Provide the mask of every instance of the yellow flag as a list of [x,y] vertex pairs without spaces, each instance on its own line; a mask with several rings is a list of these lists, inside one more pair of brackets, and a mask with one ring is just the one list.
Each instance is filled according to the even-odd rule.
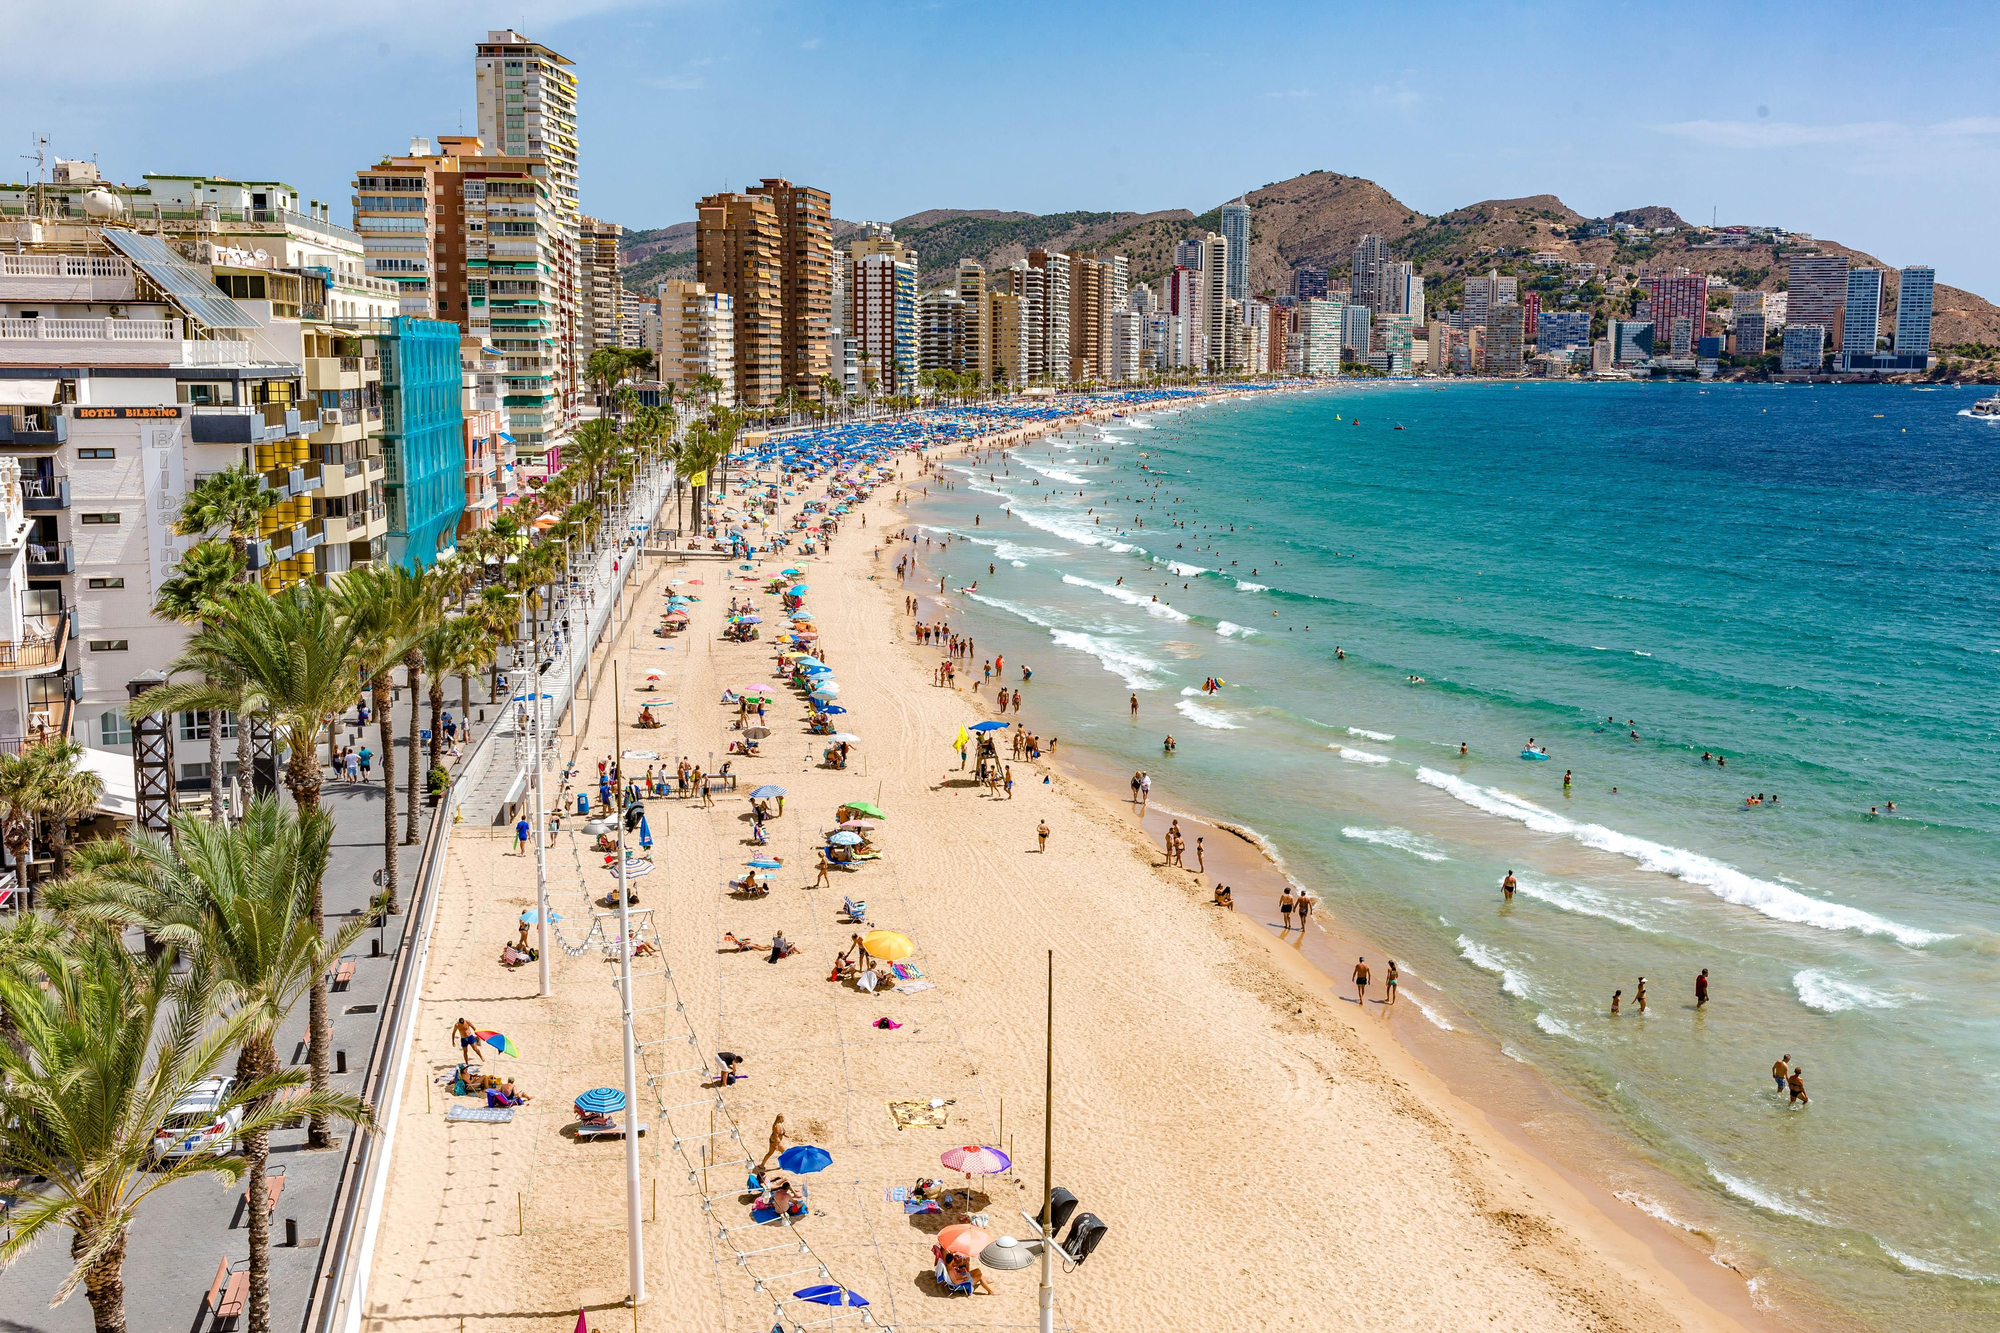
[[969,743],[969,737],[965,727],[961,724],[953,744],[955,749],[964,750]]
[[706,484],[706,470],[692,474],[689,478],[689,485],[693,487],[700,487]]

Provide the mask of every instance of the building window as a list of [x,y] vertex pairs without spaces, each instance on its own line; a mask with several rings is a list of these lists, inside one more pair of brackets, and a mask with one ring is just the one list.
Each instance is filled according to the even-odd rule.
[[123,576],[115,576],[113,577],[93,577],[88,580],[88,588],[93,590],[110,589],[121,589],[126,585]]
[[132,742],[131,724],[119,710],[109,709],[100,714],[98,721],[99,743],[106,748],[128,748]]
[[81,515],[81,522],[85,525],[117,525],[120,521],[120,515],[114,511],[107,513],[85,513]]
[[91,652],[119,652],[128,651],[128,641],[124,639],[93,639],[88,641],[88,646]]
[[78,458],[86,460],[109,460],[115,458],[116,454],[115,449],[107,448],[83,448],[78,451]]
[[[204,741],[209,738],[211,713],[207,710],[182,711],[175,715],[179,739],[183,741]],[[237,721],[232,713],[224,711],[219,714],[222,739],[235,739],[237,732]]]

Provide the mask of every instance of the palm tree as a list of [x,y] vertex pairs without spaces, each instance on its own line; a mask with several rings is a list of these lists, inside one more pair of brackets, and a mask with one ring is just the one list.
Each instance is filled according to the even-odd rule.
[[[235,586],[242,571],[242,562],[229,543],[209,539],[192,547],[180,560],[175,574],[162,582],[156,596],[155,614],[185,625],[200,625],[210,604],[223,597]],[[213,822],[221,822],[222,744],[222,715],[239,707],[237,693],[227,680],[204,671],[205,680],[212,687],[210,700],[202,706],[208,717],[210,817]],[[176,663],[176,670],[191,669]]]
[[43,813],[49,819],[55,862],[55,876],[60,879],[67,871],[68,825],[96,806],[103,793],[103,779],[99,774],[81,766],[86,750],[66,737],[57,736],[32,748],[31,758],[40,770],[40,786]]
[[[358,675],[367,665],[360,650],[360,628],[342,612],[331,591],[302,583],[273,596],[254,584],[228,602],[190,640],[186,651],[227,666],[242,683],[245,712],[270,718],[277,742],[288,754],[284,779],[289,793],[300,810],[318,809],[322,775],[315,752],[319,735],[356,696]],[[309,1061],[314,1096],[327,1095],[330,1087],[330,1031],[327,1014],[327,987],[324,972],[313,981],[310,998]],[[151,711],[173,711],[185,691],[201,687],[169,683],[147,693],[137,702]],[[315,1149],[332,1146],[327,1115],[315,1112],[311,1119],[307,1145]],[[323,881],[312,883],[311,920],[323,921]],[[0,829],[6,822],[5,769],[0,765]]]
[[[223,978],[198,952],[195,966],[177,978],[171,956],[147,960],[100,936],[82,936],[66,950],[45,949],[0,971],[0,1001],[14,1024],[10,1041],[0,1042],[0,1123],[8,1127],[0,1148],[0,1169],[48,1180],[40,1193],[13,1213],[11,1234],[0,1242],[0,1263],[9,1263],[54,1226],[70,1229],[73,1266],[54,1294],[57,1305],[83,1286],[98,1333],[125,1333],[123,1266],[128,1231],[147,1197],[184,1179],[207,1172],[231,1184],[244,1176],[246,1160],[236,1152],[190,1154],[170,1163],[152,1161],[153,1134],[179,1102],[234,1049],[253,1037],[264,1017],[258,1007],[240,1004],[225,1011]],[[309,1093],[283,1107],[270,1104],[273,1095],[304,1081],[296,1069],[276,1069],[247,1084],[237,1083],[217,1108],[222,1116],[242,1111],[238,1140],[267,1133],[272,1125],[300,1114],[340,1114],[366,1120],[367,1110],[351,1094]]]
[[[421,633],[430,594],[422,574],[406,566],[378,563],[351,572],[334,593],[354,627],[378,728],[384,784],[384,886],[387,892],[387,910],[392,914],[399,912],[397,804],[394,719],[391,688],[393,668],[403,661]],[[409,761],[416,763],[415,738],[413,733]]]
[[12,754],[0,754],[0,836],[13,862],[17,879],[24,890],[28,887],[33,856],[33,842],[45,809],[44,772],[34,759],[32,746],[26,746]]
[[[405,608],[407,615],[405,624],[408,646],[403,658],[411,700],[409,730],[405,845],[417,843],[419,819],[419,764],[420,720],[419,697],[425,660],[421,639],[444,618],[442,582],[434,570],[418,574],[421,586],[412,596]],[[433,767],[436,753],[436,718],[433,718]]]
[[241,570],[247,568],[249,539],[257,533],[262,514],[278,502],[276,496],[265,487],[261,475],[245,467],[231,466],[204,478],[190,488],[182,503],[174,529],[180,535],[200,535],[220,531],[225,533]]
[[466,682],[470,672],[478,670],[488,661],[490,640],[483,624],[475,616],[459,614],[438,617],[427,630],[419,644],[419,650],[431,673],[429,692],[430,736],[426,774],[439,768],[446,681],[454,673],[461,677],[461,708],[466,708]]

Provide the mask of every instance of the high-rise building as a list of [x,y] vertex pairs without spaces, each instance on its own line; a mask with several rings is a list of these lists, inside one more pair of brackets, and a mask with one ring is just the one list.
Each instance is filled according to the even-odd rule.
[[1170,342],[1168,368],[1198,368],[1205,364],[1204,349],[1207,326],[1201,269],[1176,266],[1166,279],[1166,297],[1162,306],[1166,313],[1185,322],[1184,335]]
[[1026,260],[1030,266],[1043,272],[1042,303],[1043,320],[1041,336],[1044,375],[1060,382],[1070,377],[1072,340],[1070,323],[1071,307],[1071,260],[1067,254],[1036,249],[1030,252]]
[[1492,270],[1484,277],[1470,277],[1464,280],[1463,292],[1462,325],[1467,328],[1487,325],[1489,311],[1495,306],[1508,303],[1518,303],[1518,279],[1511,276],[1502,276]]
[[1343,304],[1320,298],[1310,298],[1301,301],[1297,313],[1301,342],[1301,372],[1316,376],[1338,376],[1341,365]]
[[924,294],[920,303],[920,365],[923,370],[946,370],[962,374],[967,368],[965,361],[965,309],[963,301],[955,290],[945,289]]
[[1524,338],[1529,345],[1535,345],[1538,335],[1538,326],[1541,307],[1541,293],[1532,291],[1522,295],[1521,302],[1524,313]]
[[781,178],[765,178],[756,191],[771,198],[782,238],[781,303],[784,321],[781,333],[781,372],[784,384],[807,396],[816,395],[819,377],[829,370],[827,342],[831,332],[833,245],[830,195],[822,189],[795,185]]
[[1611,320],[1608,325],[1607,336],[1613,363],[1621,366],[1650,361],[1655,351],[1654,325],[1650,321],[1628,320]]
[[757,194],[722,193],[703,198],[697,206],[696,277],[706,290],[730,296],[735,326],[734,349],[735,397],[743,405],[762,406],[774,402],[783,386],[783,357],[780,330],[783,322],[781,233],[771,198]]
[[1901,356],[1929,355],[1931,347],[1934,295],[1934,269],[1928,266],[1910,266],[1899,271],[1894,350]]
[[1839,346],[1842,338],[1847,290],[1848,261],[1843,255],[1795,254],[1787,259],[1787,313],[1782,317],[1788,327],[1813,325],[1827,331],[1822,344]]
[[1848,270],[1844,309],[1845,314],[1841,346],[1843,357],[1858,355],[1873,358],[1879,334],[1882,287],[1882,270],[1858,267]]
[[1293,273],[1293,293],[1301,302],[1326,297],[1328,290],[1328,276],[1325,269],[1308,266],[1295,269]]
[[1371,349],[1371,311],[1365,304],[1349,303],[1340,307],[1341,335],[1341,349],[1354,359],[1365,361]]
[[440,552],[454,545],[465,500],[464,482],[463,391],[458,326],[445,321],[399,318],[381,322],[376,331],[382,365],[384,487],[388,521],[388,558],[420,570],[434,564]]
[[1523,369],[1525,316],[1523,308],[1517,302],[1507,302],[1492,308],[1487,316],[1486,373],[1497,375],[1519,375]]
[[1546,311],[1537,317],[1534,345],[1542,353],[1572,351],[1589,347],[1591,315],[1583,311]]
[[1364,234],[1353,249],[1350,262],[1350,289],[1352,302],[1366,307],[1372,312],[1386,308],[1381,283],[1381,267],[1388,259],[1387,247],[1382,237],[1374,234]]
[[1218,233],[1210,233],[1204,240],[1202,297],[1203,307],[1205,364],[1210,370],[1221,371],[1230,368],[1228,297],[1223,279],[1228,270],[1230,246],[1228,240]]
[[1221,206],[1219,230],[1229,243],[1226,272],[1226,293],[1229,298],[1241,301],[1249,300],[1248,262],[1250,249],[1251,209],[1241,198]]
[[1205,239],[1190,237],[1177,242],[1174,248],[1174,266],[1200,271],[1203,267],[1207,253],[1207,245]]
[[1735,289],[1730,292],[1731,314],[1753,313],[1761,315],[1765,313],[1766,293],[1756,290]]
[[623,346],[623,326],[627,299],[619,264],[618,246],[623,234],[623,226],[584,215],[580,220],[579,243],[579,285],[577,305],[577,355],[585,361],[598,349]]
[[1146,314],[1127,305],[1113,312],[1111,320],[1112,360],[1112,379],[1121,382],[1130,382],[1142,379],[1146,366],[1144,354]]
[[986,293],[987,317],[985,321],[989,346],[990,381],[995,385],[1019,388],[1029,380],[1028,366],[1030,341],[1025,304],[1021,298],[1003,287],[997,286]]
[[726,293],[711,292],[700,282],[676,279],[659,284],[660,337],[654,348],[660,380],[688,392],[714,392],[716,404],[731,407],[736,403],[735,348],[736,331],[732,298]]
[[1142,314],[1153,314],[1159,307],[1160,303],[1159,298],[1150,283],[1143,282],[1129,287],[1125,306]]
[[1400,314],[1411,313],[1407,307],[1414,270],[1413,265],[1408,262],[1385,259],[1378,267],[1378,281],[1382,304],[1374,313]]
[[1019,299],[1022,305],[1022,320],[1027,344],[1022,372],[1023,381],[1030,383],[1041,381],[1049,375],[1048,335],[1048,315],[1045,305],[1046,271],[1021,258],[994,275],[997,289],[1006,291]]
[[[1650,318],[1657,329],[1667,330],[1671,344],[1675,319],[1686,318],[1689,322],[1689,341],[1701,337],[1705,328],[1707,294],[1706,275],[1697,273],[1652,277],[1641,280],[1641,286],[1651,290]],[[1683,356],[1690,353],[1676,351],[1674,355]]]
[[1781,371],[1795,373],[1819,373],[1824,362],[1827,329],[1823,324],[1788,324],[1782,334]]
[[1369,355],[1370,364],[1392,375],[1409,375],[1412,369],[1415,325],[1412,317],[1406,314],[1383,314],[1374,317],[1376,347]]
[[1765,314],[1747,311],[1734,315],[1731,332],[1731,355],[1741,358],[1761,357],[1766,354],[1768,332]]
[[956,283],[958,293],[964,304],[964,354],[965,370],[978,376],[982,384],[993,384],[993,345],[990,327],[991,308],[987,300],[986,277],[984,267],[975,260],[963,259],[958,263]]
[[1269,362],[1267,369],[1273,372],[1283,372],[1292,369],[1289,353],[1295,330],[1296,307],[1281,306],[1274,304],[1269,307],[1267,318],[1269,331],[1267,337]]
[[865,356],[873,368],[881,393],[915,394],[920,366],[918,323],[917,265],[915,252],[889,234],[889,229],[876,224],[878,228],[850,242],[846,256],[836,267],[837,285],[845,290],[844,337],[854,338],[858,356]]

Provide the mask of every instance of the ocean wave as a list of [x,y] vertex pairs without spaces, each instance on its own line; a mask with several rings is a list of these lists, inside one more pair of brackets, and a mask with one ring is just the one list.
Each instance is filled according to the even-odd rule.
[[1517,879],[1517,890],[1524,895],[1564,911],[1606,920],[1647,933],[1662,933],[1653,926],[1618,909],[1623,905],[1609,895],[1579,886],[1561,886],[1529,877]]
[[1841,1012],[1861,1008],[1897,1008],[1904,1002],[1901,998],[1876,991],[1860,984],[1837,976],[1827,970],[1809,968],[1796,973],[1792,980],[1801,1002],[1810,1007],[1829,1013]]
[[1164,603],[1149,599],[1148,595],[1120,586],[1104,584],[1065,573],[1062,580],[1065,584],[1090,588],[1127,604],[1140,607],[1156,617],[1182,623],[1187,623],[1191,619],[1187,613],[1179,611]]
[[1663,1223],[1692,1234],[1705,1234],[1698,1228],[1674,1216],[1661,1205],[1645,1196],[1632,1191],[1615,1191],[1614,1196]]
[[1176,710],[1198,725],[1213,729],[1241,729],[1241,725],[1229,720],[1226,714],[1214,709],[1205,707],[1188,698],[1182,698],[1176,702]]
[[1376,754],[1335,744],[1328,747],[1337,751],[1342,759],[1351,762],[1381,765],[1385,765],[1391,762],[1389,757]]
[[964,594],[970,599],[995,608],[1043,628],[1056,629],[1055,625],[1033,612],[1014,603],[975,592],[968,592]]
[[1186,578],[1199,575],[1208,572],[1204,567],[1190,565],[1177,562],[1169,561],[1168,566],[1171,572],[1177,576]]
[[1270,586],[1239,579],[1236,582],[1238,590],[1246,593],[1268,591]]
[[1408,830],[1396,827],[1376,829],[1347,826],[1340,830],[1345,837],[1407,852],[1429,862],[1439,862],[1450,860],[1448,856],[1425,845],[1425,840]]
[[1163,688],[1163,683],[1151,673],[1169,674],[1158,663],[1102,637],[1075,631],[1051,629],[1051,638],[1057,645],[1078,650],[1096,657],[1105,670],[1119,676],[1131,690],[1155,690]]
[[1877,1237],[1876,1242],[1882,1250],[1899,1264],[1908,1269],[1930,1275],[1950,1277],[1960,1280],[1990,1285],[2000,1283],[2000,1277],[1948,1266],[1934,1261],[1926,1260],[1897,1249]]
[[1220,637],[1248,637],[1258,635],[1258,631],[1224,620],[1217,623],[1216,632]]
[[1047,478],[1063,482],[1070,485],[1083,486],[1088,484],[1086,479],[1058,468],[1047,467],[1017,459],[1022,465]]
[[994,550],[998,557],[1018,562],[1038,558],[1049,558],[1061,556],[1066,553],[1056,549],[1022,545],[1005,539],[994,539],[954,529],[918,524],[920,530],[943,534]]
[[1382,742],[1388,742],[1396,739],[1395,735],[1350,726],[1346,730],[1351,735]]
[[1502,1054],[1517,1062],[1531,1066],[1534,1062],[1509,1045],[1503,1043],[1500,1049]]
[[1500,955],[1460,933],[1456,942],[1461,956],[1476,967],[1501,976],[1503,990],[1519,998],[1527,998],[1528,993],[1524,981]]
[[1404,989],[1403,997],[1416,1006],[1420,1013],[1435,1026],[1447,1032],[1456,1030],[1453,1025],[1412,993]]
[[1567,1024],[1547,1013],[1538,1013],[1535,1019],[1536,1027],[1548,1035],[1575,1039],[1575,1034]]
[[1766,1210],[1823,1226],[1837,1225],[1824,1215],[1780,1197],[1757,1184],[1727,1174],[1709,1165],[1708,1172],[1725,1190],[1736,1197]]
[[1668,875],[1705,888],[1718,898],[1778,920],[1830,930],[1850,930],[1889,936],[1913,948],[1953,937],[1897,923],[1856,908],[1815,899],[1694,852],[1657,843],[1596,824],[1578,823],[1497,788],[1479,786],[1449,774],[1420,766],[1417,779],[1477,809],[1519,822],[1538,832],[1568,836],[1583,845],[1629,858],[1645,870]]
[[[1020,509],[1013,509],[1012,516],[1029,526],[1080,545],[1099,547],[1118,553],[1126,553],[1139,549],[1132,544],[1121,542],[1101,535],[1094,530],[1094,525],[1081,525],[1053,515],[1035,513]],[[989,492],[1008,498],[1004,492]]]

